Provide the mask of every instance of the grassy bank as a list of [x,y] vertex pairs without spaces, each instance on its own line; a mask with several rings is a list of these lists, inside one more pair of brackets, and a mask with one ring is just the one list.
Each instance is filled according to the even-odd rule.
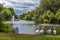
[[41,36],[31,35],[25,35],[19,34],[21,35],[14,34],[2,33],[0,33],[0,40],[60,40],[60,36],[59,35],[55,36],[50,36],[52,35],[48,36],[50,35]]

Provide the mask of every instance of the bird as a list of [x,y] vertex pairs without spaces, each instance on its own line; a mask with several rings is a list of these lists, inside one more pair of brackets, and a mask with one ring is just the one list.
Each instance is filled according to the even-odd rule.
[[47,30],[47,34],[51,34],[52,30],[51,32],[51,28]]
[[54,26],[53,29],[53,34],[56,35],[56,31]]
[[42,30],[39,31],[40,34],[43,34],[44,32],[43,28]]
[[44,32],[43,28],[44,30],[44,25],[41,30],[38,32],[41,34],[45,33]]
[[39,33],[39,29],[37,29],[34,31],[38,34]]

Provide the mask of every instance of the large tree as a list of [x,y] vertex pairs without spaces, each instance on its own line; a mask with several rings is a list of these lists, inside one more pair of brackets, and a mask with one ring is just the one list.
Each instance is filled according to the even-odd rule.
[[60,24],[60,9],[58,9],[55,15],[55,17],[57,21],[58,24]]
[[7,20],[11,20],[13,14],[14,16],[15,13],[13,8],[8,8],[4,7],[1,3],[0,5],[0,14],[2,14],[4,19]]
[[13,14],[14,16],[14,10],[12,8],[8,8],[4,7],[1,3],[0,6],[0,32],[5,32],[9,31],[7,32],[12,31],[12,29],[10,25],[6,24],[4,24],[4,21],[9,20],[11,20],[12,16]]
[[[60,0],[40,0],[40,4],[39,7],[37,7],[35,11],[36,11],[37,15],[36,16],[36,20],[38,23],[40,18],[39,17],[42,13],[44,16],[44,12],[48,11],[46,10],[49,10],[54,13],[53,14],[57,13],[56,12],[60,7]],[[56,21],[54,17],[54,20],[51,21],[51,23],[55,23],[52,21]]]

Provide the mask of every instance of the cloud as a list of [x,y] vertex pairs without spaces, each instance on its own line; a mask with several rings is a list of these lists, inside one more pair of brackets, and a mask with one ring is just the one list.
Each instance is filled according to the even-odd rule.
[[35,9],[39,4],[39,0],[0,0],[0,4],[1,3],[6,7],[10,7],[14,8],[14,9],[16,13],[17,14],[21,14]]

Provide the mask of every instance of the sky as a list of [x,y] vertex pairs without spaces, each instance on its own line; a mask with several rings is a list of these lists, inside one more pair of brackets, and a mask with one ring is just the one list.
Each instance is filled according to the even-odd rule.
[[17,15],[19,15],[27,12],[30,11],[34,10],[35,8],[39,6],[39,0],[0,0],[0,3],[4,5],[6,7],[12,7]]

